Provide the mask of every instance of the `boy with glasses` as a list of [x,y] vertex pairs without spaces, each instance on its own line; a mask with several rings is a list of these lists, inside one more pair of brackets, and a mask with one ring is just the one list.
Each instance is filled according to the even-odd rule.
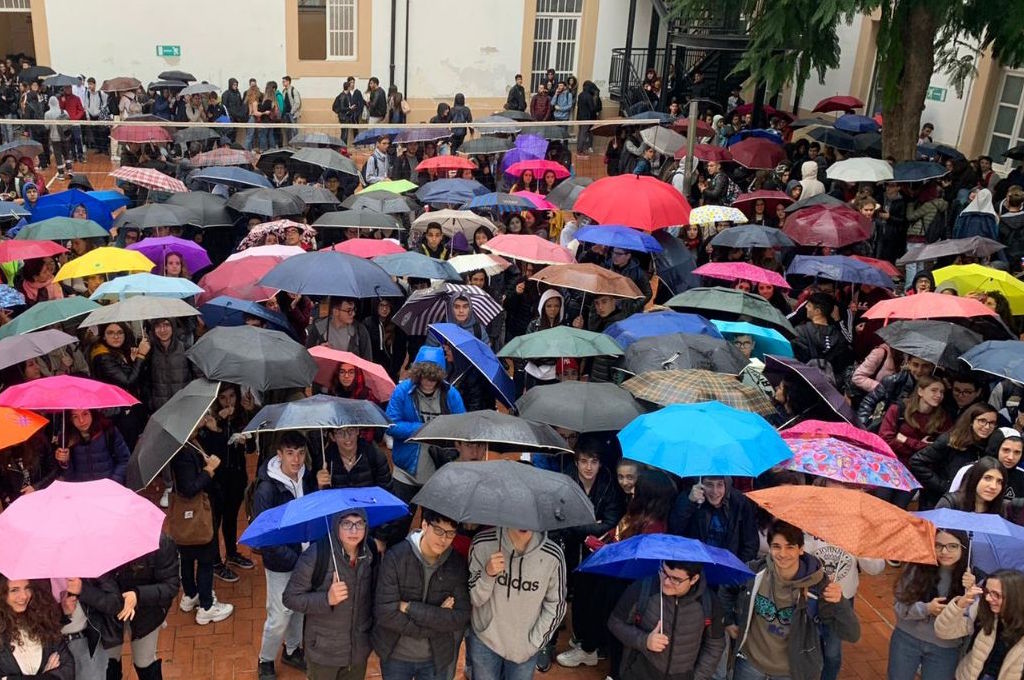
[[322,318],[313,323],[309,330],[306,347],[325,345],[333,349],[351,352],[368,361],[373,361],[373,352],[369,332],[362,323],[356,323],[356,301],[349,298],[331,298],[329,318]]

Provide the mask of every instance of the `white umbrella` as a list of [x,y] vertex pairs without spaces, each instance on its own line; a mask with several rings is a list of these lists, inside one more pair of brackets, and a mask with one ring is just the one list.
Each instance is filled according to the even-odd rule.
[[452,236],[460,230],[471,244],[472,243],[475,231],[482,226],[489,230],[492,236],[498,233],[498,229],[491,220],[467,210],[461,210],[444,209],[426,212],[413,221],[411,228],[411,232],[425,231],[429,224],[435,222],[440,224],[444,235]]
[[142,295],[131,297],[93,311],[80,323],[79,328],[101,325],[119,322],[125,323],[160,318],[173,318],[191,316],[200,316],[198,310],[182,300],[174,298],[155,297]]
[[478,254],[472,254],[456,256],[447,261],[451,264],[460,275],[469,272],[483,270],[487,276],[493,276],[507,269],[512,264],[500,256],[480,253]]
[[228,262],[255,256],[265,256],[278,257],[283,260],[293,256],[302,254],[307,252],[300,247],[280,244],[273,245],[255,246],[238,252],[234,253],[227,258]]
[[877,159],[862,157],[858,157],[836,162],[826,169],[826,175],[827,179],[843,181],[849,183],[866,182],[875,182],[890,181],[894,179],[892,167],[888,162]]
[[668,156],[673,156],[677,151],[685,146],[687,141],[685,137],[671,129],[659,126],[654,126],[641,131],[641,137],[645,143],[659,153]]

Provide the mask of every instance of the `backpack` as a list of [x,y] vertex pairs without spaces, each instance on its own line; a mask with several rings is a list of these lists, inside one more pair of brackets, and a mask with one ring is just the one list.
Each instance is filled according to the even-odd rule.
[[[451,112],[451,123],[464,123],[468,122],[468,119],[465,107],[461,106],[455,106]],[[467,131],[465,127],[453,127],[452,132],[452,137],[465,137]]]
[[[631,611],[630,625],[640,628],[644,612],[651,597],[654,593],[653,585],[654,581],[647,577],[641,584],[641,589],[637,600]],[[624,649],[620,667],[622,677],[630,677],[624,669],[629,669],[637,660],[641,652],[633,648]],[[705,587],[701,602],[704,615],[704,627],[706,631],[711,625],[712,611],[710,591]],[[660,589],[658,595],[660,596]]]
[[926,243],[933,243],[948,238],[948,227],[946,209],[938,211],[932,221],[925,227],[924,232]]

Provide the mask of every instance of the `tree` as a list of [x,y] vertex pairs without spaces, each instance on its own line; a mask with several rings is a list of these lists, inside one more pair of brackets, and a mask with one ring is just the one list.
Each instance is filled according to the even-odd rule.
[[883,138],[884,153],[903,160],[914,157],[927,88],[937,65],[951,76],[958,89],[973,71],[974,56],[990,48],[993,57],[1008,67],[1024,65],[1024,13],[1019,0],[723,0],[671,0],[673,14],[684,20],[703,20],[725,10],[747,17],[751,42],[736,70],[748,70],[754,80],[765,81],[770,92],[791,84],[799,95],[813,70],[822,82],[826,71],[839,67],[840,57],[837,29],[840,22],[850,23],[857,14],[880,11],[881,19],[877,42],[877,62],[882,84]]

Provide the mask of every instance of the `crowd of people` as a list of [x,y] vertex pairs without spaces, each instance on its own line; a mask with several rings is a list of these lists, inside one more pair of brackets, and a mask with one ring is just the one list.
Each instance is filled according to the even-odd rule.
[[[3,130],[0,228],[0,403],[24,421],[35,414],[3,400],[23,385],[69,376],[118,387],[133,399],[121,406],[41,411],[48,419],[21,437],[0,438],[0,507],[7,508],[55,483],[110,480],[150,494],[159,507],[209,515],[212,536],[161,535],[158,549],[96,578],[0,574],[0,678],[121,679],[128,656],[140,680],[161,679],[158,639],[169,610],[176,606],[203,626],[230,618],[235,608],[217,597],[215,582],[265,579],[266,615],[256,666],[260,680],[275,680],[278,660],[315,680],[364,678],[373,653],[386,680],[466,677],[518,680],[552,668],[606,665],[614,679],[836,680],[841,674],[843,645],[861,638],[854,602],[861,577],[896,569],[888,673],[890,680],[1012,679],[1024,673],[1024,578],[1011,553],[987,572],[971,560],[975,537],[959,523],[936,526],[933,563],[900,563],[883,554],[856,554],[762,508],[746,492],[780,486],[853,487],[901,509],[943,509],[1024,524],[1022,376],[1012,361],[975,366],[959,358],[993,340],[1020,359],[1024,286],[1017,279],[1024,251],[1024,167],[1003,179],[986,156],[969,162],[952,148],[925,159],[878,159],[888,179],[856,181],[839,172],[872,155],[802,137],[784,114],[757,131],[736,92],[721,115],[709,110],[693,176],[684,170],[685,147],[671,152],[645,134],[680,125],[680,102],[664,102],[653,73],[648,119],[664,104],[662,126],[614,118],[603,131],[577,125],[575,156],[566,133],[477,129],[463,93],[438,106],[436,118],[451,129],[403,127],[411,110],[401,93],[371,77],[364,94],[350,77],[332,105],[340,123],[381,125],[357,136],[298,135],[274,123],[301,121],[302,98],[291,79],[177,97],[187,81],[106,93],[91,77],[47,92],[44,79],[18,77],[30,64],[0,63],[0,114],[50,123]],[[522,400],[571,383],[612,384],[639,413],[694,399],[638,392],[637,382],[666,371],[682,378],[713,370],[742,404],[784,435],[802,426],[863,455],[879,455],[914,484],[888,487],[782,461],[745,476],[722,473],[688,476],[623,455],[621,428],[556,426],[558,412],[598,405],[570,404],[526,415]],[[594,523],[543,531],[461,521],[413,499],[446,465],[482,461],[509,450],[526,464],[569,479],[588,499]],[[327,489],[375,488],[401,499],[412,511],[403,519],[375,524],[364,507],[334,514],[325,538],[247,548],[239,529],[280,507]],[[749,568],[750,579],[722,584],[709,562],[664,558],[656,573],[632,582],[577,569],[612,544],[656,533],[680,536],[726,551]],[[598,88],[549,72],[530,99],[517,75],[501,119],[568,122],[602,116]],[[451,416],[499,410],[555,427],[563,453],[535,452],[485,431],[433,445],[416,439],[424,426]],[[258,436],[261,409],[316,397],[376,403],[384,424],[292,427]],[[149,431],[193,384],[219,380],[212,402],[151,478],[136,479]],[[73,123],[134,115],[226,125],[189,141],[117,141],[117,131]],[[126,174],[117,192],[96,192],[74,166],[90,149],[109,154],[111,146]],[[237,360],[200,361],[204,343],[229,326],[253,326],[252,346],[223,348]],[[522,350],[531,339],[614,340],[622,351]],[[579,178],[574,162],[605,134],[607,179]],[[260,181],[204,176],[198,157],[219,152]],[[153,312],[94,324],[82,319],[132,299],[144,294]],[[272,359],[317,367],[301,385],[267,382]],[[310,263],[291,274],[350,294],[265,282],[290,262]],[[772,162],[741,163],[739,143],[765,139]],[[657,224],[634,217],[655,200],[676,211],[677,220]],[[916,324],[925,341],[907,342],[877,319]],[[941,168],[936,176],[892,174],[907,161]],[[907,314],[875,310],[917,300],[933,305]],[[802,271],[799,263],[820,258],[834,267]],[[148,266],[120,264],[127,254],[145,255]],[[308,148],[330,159],[291,159]],[[60,185],[45,181],[51,155]],[[384,277],[362,295],[363,277]],[[175,296],[186,311],[158,303]],[[39,346],[51,331],[65,339]],[[240,365],[236,379],[217,377]]]

